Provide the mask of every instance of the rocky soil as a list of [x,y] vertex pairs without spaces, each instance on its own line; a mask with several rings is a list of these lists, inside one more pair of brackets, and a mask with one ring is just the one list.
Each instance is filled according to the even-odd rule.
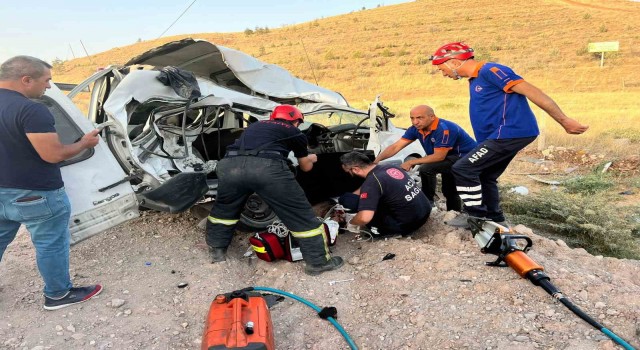
[[[338,310],[338,320],[361,349],[615,349],[620,347],[555,301],[540,288],[521,278],[509,268],[488,267],[483,264],[495,257],[481,254],[469,231],[447,227],[443,223],[445,213],[439,210],[413,239],[390,239],[371,242],[355,240],[352,233],[341,234],[333,251],[349,262],[339,270],[312,277],[303,274],[303,263],[269,262],[246,256],[249,233],[238,233],[230,250],[230,259],[224,263],[210,265],[201,229],[197,228],[198,219],[187,213],[176,215],[144,212],[142,217],[108,231],[72,247],[71,256],[72,276],[77,285],[101,282],[105,288],[101,295],[89,302],[56,311],[43,311],[42,283],[35,266],[34,251],[26,231],[21,232],[7,251],[0,267],[0,349],[195,349],[200,347],[205,318],[215,295],[250,286],[268,286],[296,294],[320,306],[335,306]],[[519,225],[518,231],[532,237],[534,246],[529,255],[543,266],[555,285],[585,311],[636,347],[640,347],[640,261],[593,256],[582,249],[571,249],[562,242],[544,238]],[[288,299],[271,308],[277,349],[348,349],[348,345],[333,326],[303,304]],[[395,253],[395,259],[382,261],[386,253]],[[332,285],[333,280],[350,280]]]

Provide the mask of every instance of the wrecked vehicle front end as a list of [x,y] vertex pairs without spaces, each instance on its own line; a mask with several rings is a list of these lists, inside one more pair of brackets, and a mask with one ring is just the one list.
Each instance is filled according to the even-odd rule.
[[[305,122],[300,128],[310,141],[310,152],[318,154],[319,161],[309,173],[297,172],[297,178],[311,202],[315,203],[357,188],[360,182],[342,171],[338,156],[353,150],[367,151],[373,156],[400,137],[404,131],[395,128],[389,120],[392,116],[377,98],[366,111],[351,108],[341,95],[296,78],[280,67],[262,62],[241,52],[200,41],[186,39],[156,48],[130,61],[123,67],[110,67],[96,74],[71,92],[70,98],[93,83],[88,116],[93,123],[106,125],[103,137],[120,165],[128,175],[120,181],[128,181],[136,191],[140,205],[147,208],[174,213],[183,211],[204,198],[215,198],[217,187],[215,171],[216,162],[224,156],[227,146],[233,143],[249,123],[268,119],[273,108],[281,103],[296,104],[305,115]],[[161,69],[168,65],[194,74],[202,97],[193,100],[181,96],[158,79]],[[249,227],[264,227],[276,217],[258,196],[251,196],[240,219]],[[421,147],[409,147],[396,157],[420,156]],[[290,155],[293,170],[297,160]]]

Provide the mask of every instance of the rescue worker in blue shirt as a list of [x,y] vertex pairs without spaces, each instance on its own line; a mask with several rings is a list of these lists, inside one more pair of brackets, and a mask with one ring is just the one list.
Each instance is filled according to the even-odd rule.
[[555,101],[538,88],[526,81],[509,67],[491,62],[479,62],[474,59],[474,50],[463,42],[455,42],[439,47],[431,58],[433,64],[442,72],[443,76],[456,80],[465,77],[469,79],[470,100],[469,111],[472,126],[478,146],[458,161],[453,167],[456,185],[466,211],[447,223],[453,226],[468,227],[467,217],[484,218],[508,226],[500,205],[497,180],[517,153],[533,141],[539,134],[537,122],[528,102],[532,102],[542,109],[565,129],[568,134],[583,134],[589,127],[566,116]]
[[246,128],[241,137],[228,147],[225,157],[218,163],[216,172],[219,180],[217,197],[207,221],[206,238],[213,263],[225,261],[227,249],[231,242],[235,228],[248,197],[255,192],[268,204],[298,242],[303,258],[306,263],[305,272],[310,275],[317,275],[323,272],[337,269],[343,265],[343,259],[337,256],[331,257],[325,237],[323,224],[317,218],[304,192],[296,180],[286,161],[289,152],[293,152],[299,163],[300,170],[305,171],[311,170],[318,157],[314,154],[309,154],[307,148],[308,142],[306,136],[297,128],[303,120],[303,114],[295,107],[288,105],[280,105],[274,109],[269,120],[253,123]]
[[410,170],[413,166],[418,165],[422,184],[422,189],[426,196],[433,206],[437,182],[436,175],[440,172],[442,180],[442,192],[446,199],[446,210],[461,211],[461,202],[457,193],[451,167],[460,157],[475,148],[476,142],[458,125],[450,121],[436,117],[433,108],[426,105],[420,105],[413,108],[410,112],[411,126],[400,139],[380,153],[375,160],[376,163],[393,156],[417,139],[425,150],[426,156],[405,161],[401,166],[406,171]]

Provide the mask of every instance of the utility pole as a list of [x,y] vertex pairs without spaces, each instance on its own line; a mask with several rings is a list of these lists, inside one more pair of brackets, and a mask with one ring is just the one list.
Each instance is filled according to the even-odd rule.
[[74,59],[76,59],[76,57],[72,48],[71,44],[69,42],[69,47],[71,52]]
[[87,57],[89,57],[89,55],[81,39],[80,42],[84,50]]

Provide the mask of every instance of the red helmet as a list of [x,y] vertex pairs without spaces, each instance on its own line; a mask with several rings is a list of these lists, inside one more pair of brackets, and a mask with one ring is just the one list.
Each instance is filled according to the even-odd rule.
[[304,117],[299,109],[293,106],[289,105],[280,105],[275,107],[270,117],[270,120],[279,119],[290,121],[295,121],[297,120],[304,121]]
[[464,60],[474,57],[474,50],[466,44],[462,42],[455,42],[453,43],[449,43],[441,47],[432,55],[430,59],[433,65],[439,65],[444,63],[451,59],[455,59]]

